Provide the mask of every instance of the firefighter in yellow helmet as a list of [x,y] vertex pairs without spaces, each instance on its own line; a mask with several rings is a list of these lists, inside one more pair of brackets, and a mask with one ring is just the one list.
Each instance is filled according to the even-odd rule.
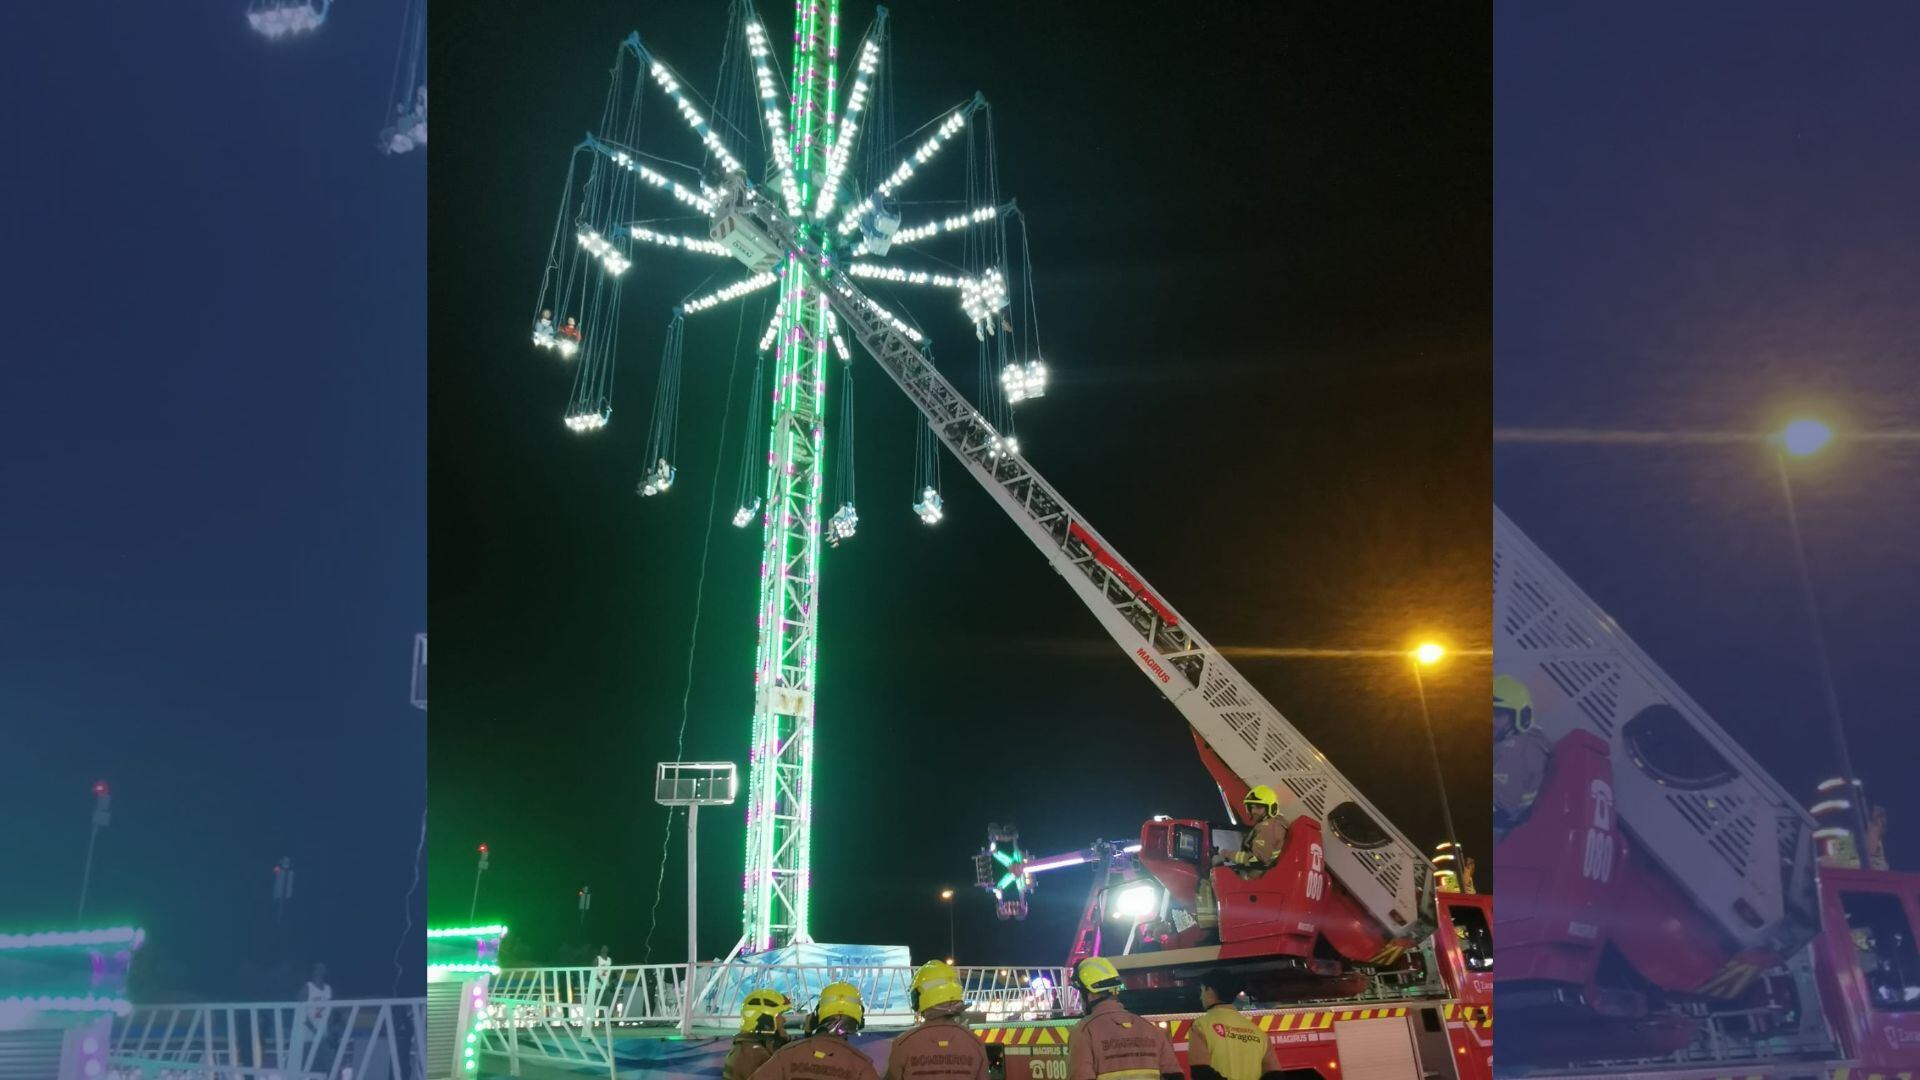
[[880,1080],[871,1061],[847,1040],[864,1026],[864,1007],[859,990],[850,983],[836,982],[825,986],[807,1020],[807,1036],[781,1047],[753,1075],[754,1080],[799,1080],[803,1078],[828,1077],[838,1080]]
[[786,1042],[785,1021],[791,1003],[784,994],[772,989],[759,989],[748,994],[743,1004],[742,1024],[723,1063],[723,1080],[747,1080]]
[[966,1027],[963,1018],[967,1006],[959,973],[945,961],[933,960],[919,967],[911,986],[912,1007],[922,1022],[894,1039],[889,1050],[886,1080],[927,1080],[931,1078],[950,1078],[954,1080],[987,1080],[988,1054],[980,1039]]
[[1166,1031],[1123,1008],[1118,996],[1125,985],[1110,959],[1095,956],[1084,959],[1075,966],[1073,982],[1083,996],[1085,1013],[1068,1038],[1069,1080],[1184,1080],[1184,1075]]
[[1278,815],[1278,797],[1272,786],[1261,784],[1250,788],[1243,800],[1244,820],[1248,827],[1248,833],[1240,849],[1232,853],[1226,860],[1243,878],[1259,877],[1278,860],[1284,843],[1287,828]]
[[1529,814],[1543,783],[1552,748],[1551,740],[1537,728],[1531,695],[1525,684],[1511,675],[1497,675],[1493,684],[1493,797],[1496,840],[1501,839]]
[[1229,969],[1217,968],[1206,973],[1200,980],[1200,1001],[1205,1012],[1193,1021],[1188,1040],[1188,1063],[1194,1080],[1260,1080],[1264,1077],[1278,1075],[1279,1067],[1277,1055],[1266,1033],[1238,1011],[1234,1004],[1245,986],[1243,980]]

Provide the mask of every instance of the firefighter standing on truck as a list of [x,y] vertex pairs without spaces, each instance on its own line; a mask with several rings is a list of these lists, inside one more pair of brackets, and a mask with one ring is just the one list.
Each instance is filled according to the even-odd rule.
[[1535,714],[1530,692],[1524,683],[1514,676],[1502,674],[1494,678],[1492,707],[1493,737],[1493,801],[1496,841],[1501,839],[1530,813],[1544,780],[1553,744],[1535,725]]
[[1232,853],[1225,862],[1246,878],[1257,877],[1265,873],[1278,859],[1285,842],[1286,825],[1278,818],[1278,796],[1272,787],[1263,784],[1252,787],[1243,799],[1248,827],[1248,834],[1240,849]]
[[1266,1033],[1237,1010],[1233,1004],[1244,988],[1244,981],[1227,969],[1217,968],[1203,976],[1200,983],[1200,1000],[1205,1012],[1193,1021],[1188,1038],[1188,1063],[1194,1080],[1262,1080],[1279,1077],[1277,1055]]
[[944,961],[936,960],[923,964],[915,974],[911,989],[912,1006],[923,1022],[892,1040],[885,1080],[927,1080],[934,1077],[950,1080],[986,1080],[988,1062],[985,1047],[962,1019],[967,1007],[958,971]]
[[880,1080],[871,1061],[847,1040],[864,1026],[864,1006],[858,989],[849,983],[837,982],[823,987],[813,1012],[808,1016],[806,1037],[787,1044],[775,1052],[753,1075],[754,1080],[800,1080],[804,1078],[823,1078],[827,1080]]
[[741,1027],[724,1061],[722,1074],[723,1080],[749,1080],[761,1065],[765,1064],[777,1050],[787,1043],[785,1031],[785,1014],[790,1005],[789,999],[777,990],[762,989],[749,993],[744,1001]]
[[1114,965],[1104,957],[1086,957],[1075,968],[1073,979],[1086,1004],[1084,1017],[1074,1028],[1068,1041],[1069,1080],[1184,1080],[1184,1075],[1166,1031],[1121,1007],[1118,996],[1124,985]]

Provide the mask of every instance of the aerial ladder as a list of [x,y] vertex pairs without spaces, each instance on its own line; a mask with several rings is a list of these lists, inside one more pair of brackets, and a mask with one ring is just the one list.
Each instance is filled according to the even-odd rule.
[[[1287,868],[1318,904],[1340,906],[1327,921],[1345,928],[1343,956],[1363,963],[1374,953],[1396,954],[1431,934],[1436,922],[1434,892],[1428,860],[1357,789],[1094,529],[943,376],[900,321],[865,294],[820,243],[796,227],[780,206],[735,172],[719,193],[710,235],[751,269],[775,265],[783,251],[796,254],[786,265],[810,268],[834,314],[922,413],[934,433],[1030,539],[1142,673],[1180,712],[1190,726],[1200,754],[1233,809],[1249,786],[1263,783],[1275,789],[1298,866]],[[1178,856],[1184,859],[1188,837],[1143,826],[1143,843],[1183,844]],[[1204,862],[1192,871],[1204,883]],[[1268,921],[1296,914],[1274,912]],[[1327,889],[1326,874],[1339,886]],[[1156,854],[1143,849],[1143,863]]]
[[[1502,969],[1497,994],[1509,1033],[1508,1061],[1533,1055],[1523,1036],[1537,1035],[1543,1056],[1621,1058],[1682,1053],[1701,1036],[1699,1018],[1717,1010],[1755,1015],[1764,1007],[1765,985],[1822,930],[1813,818],[1682,690],[1507,517],[1496,509],[1494,524],[1495,675],[1519,679],[1531,695],[1531,724],[1553,747],[1536,798],[1522,817],[1505,823],[1495,852],[1503,883],[1529,882],[1502,895],[1495,917]],[[1496,744],[1496,774],[1505,746]]]

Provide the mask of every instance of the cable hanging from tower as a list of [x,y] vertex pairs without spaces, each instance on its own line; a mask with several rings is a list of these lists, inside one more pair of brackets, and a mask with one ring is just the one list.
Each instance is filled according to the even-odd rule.
[[855,533],[858,522],[855,500],[854,440],[855,424],[853,389],[853,363],[842,361],[839,396],[841,410],[834,456],[829,468],[833,474],[833,503],[836,508],[828,523],[827,534],[829,545],[836,548],[842,540],[850,539]]
[[[755,350],[752,357],[754,371],[742,441],[733,526],[745,529],[759,517],[763,499],[754,490],[754,481],[765,473],[765,457],[760,452],[764,430],[764,411],[768,405],[768,392],[766,386],[766,370],[770,356],[770,335]],[[769,304],[763,300],[759,309],[759,321],[765,323]]]
[[1047,387],[1048,373],[1040,338],[1029,235],[1025,215],[1016,207],[1005,216],[1017,223],[1020,254],[1013,290],[1014,302],[1018,309],[1014,322],[1013,363],[1001,370],[1001,388],[1010,406],[1026,400],[1044,396]]
[[677,457],[682,358],[684,347],[684,314],[677,310],[668,326],[657,380],[652,419],[644,461],[646,470],[636,491],[644,498],[662,494],[671,488],[677,473],[672,463]]
[[[998,218],[965,232],[965,269],[969,285],[963,289],[963,305],[975,323],[978,396],[988,422],[1001,434],[993,453],[1017,453],[1018,447],[1009,390],[1001,378],[1011,362],[1012,328],[1007,309],[1010,301],[1006,278],[1006,235],[1004,219]],[[985,106],[966,130],[966,206],[996,208],[999,204],[999,178],[991,106]]]
[[940,491],[940,461],[941,445],[932,427],[916,413],[916,452],[913,487],[913,509],[923,522],[929,525],[937,524],[944,516],[943,500]]

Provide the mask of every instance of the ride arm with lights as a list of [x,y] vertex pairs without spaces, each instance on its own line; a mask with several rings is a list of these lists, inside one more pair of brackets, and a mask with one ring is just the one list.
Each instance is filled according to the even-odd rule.
[[1163,599],[940,373],[902,325],[867,296],[769,201],[737,179],[729,183],[715,217],[730,220],[729,231],[758,234],[765,247],[797,253],[803,265],[823,267],[824,291],[833,312],[920,410],[936,435],[1048,559],[1124,651],[1191,725],[1205,760],[1211,754],[1242,783],[1269,784],[1279,795],[1282,821],[1306,815],[1327,823],[1326,866],[1380,924],[1397,937],[1424,939],[1434,926],[1434,898],[1428,862],[1239,672]]

